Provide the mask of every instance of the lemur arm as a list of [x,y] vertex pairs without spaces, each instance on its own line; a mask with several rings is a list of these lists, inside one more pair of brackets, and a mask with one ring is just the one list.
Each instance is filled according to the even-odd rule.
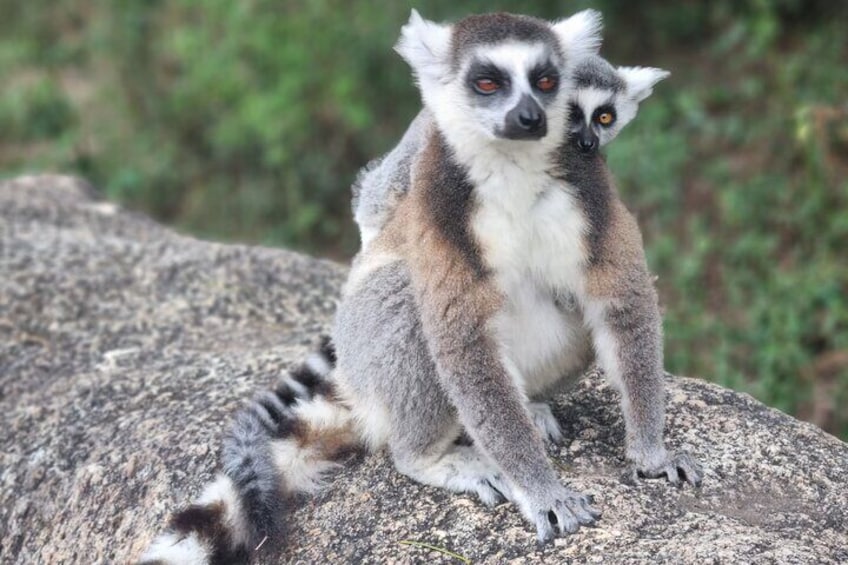
[[456,407],[460,421],[477,446],[495,463],[515,486],[526,492],[533,484],[558,483],[557,476],[547,458],[543,442],[525,407],[525,401],[502,362],[494,340],[488,335],[487,324],[501,298],[492,285],[468,272],[462,260],[446,258],[444,254],[422,254],[418,267],[419,281],[415,284],[422,323],[429,347],[437,366],[440,382]]
[[619,202],[615,202],[610,220],[611,237],[607,238],[604,259],[588,270],[587,295],[584,306],[587,324],[591,329],[598,362],[611,382],[619,389],[626,430],[626,457],[636,465],[637,471],[649,477],[667,476],[669,482],[678,483],[681,478],[697,486],[701,480],[701,470],[687,454],[669,455],[663,441],[666,400],[663,377],[663,349],[662,322],[657,295],[642,250],[641,236],[635,221]]

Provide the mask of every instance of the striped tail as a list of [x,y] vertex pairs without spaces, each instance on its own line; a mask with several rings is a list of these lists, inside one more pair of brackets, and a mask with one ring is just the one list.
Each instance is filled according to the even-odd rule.
[[337,400],[333,384],[327,378],[335,364],[335,353],[328,337],[324,336],[318,352],[312,354],[305,363],[288,373],[273,390],[261,393],[244,409],[239,412],[223,444],[220,473],[194,503],[174,515],[166,532],[155,539],[139,561],[143,564],[206,564],[245,563],[262,545],[279,545],[287,505],[296,493],[313,493],[319,489],[327,472],[338,465],[334,459],[360,442],[352,431],[350,411]]

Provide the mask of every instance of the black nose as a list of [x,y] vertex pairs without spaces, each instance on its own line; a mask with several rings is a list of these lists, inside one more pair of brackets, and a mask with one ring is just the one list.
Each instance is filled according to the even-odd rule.
[[499,132],[501,137],[514,140],[531,140],[543,138],[547,133],[545,112],[531,96],[525,94],[516,105],[506,115],[503,131]]
[[590,138],[580,138],[578,142],[579,147],[582,151],[587,152],[592,151],[597,145],[594,139]]
[[531,107],[526,109],[526,111],[519,113],[518,118],[519,124],[529,132],[536,132],[544,123],[545,119],[544,114]]
[[588,125],[584,125],[576,134],[576,143],[578,147],[582,152],[587,153],[594,151],[599,147],[599,139],[596,133]]

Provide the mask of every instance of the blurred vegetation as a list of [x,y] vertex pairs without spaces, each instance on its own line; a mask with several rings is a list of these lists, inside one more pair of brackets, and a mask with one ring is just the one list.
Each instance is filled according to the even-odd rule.
[[[354,253],[359,239],[350,218],[348,187],[358,167],[395,144],[420,104],[407,67],[390,49],[408,15],[409,3],[267,0],[112,0],[0,0],[0,170],[5,177],[34,169],[84,175],[117,200],[202,236],[289,246],[341,259]],[[848,299],[848,55],[846,2],[789,0],[644,2],[487,1],[485,10],[504,9],[554,19],[592,5],[606,17],[604,54],[615,63],[658,66],[674,73],[643,106],[638,119],[608,149],[608,158],[626,202],[637,212],[666,309],[667,368],[675,373],[702,376],[747,392],[848,438]],[[480,7],[445,1],[415,3],[427,18],[450,21]]]

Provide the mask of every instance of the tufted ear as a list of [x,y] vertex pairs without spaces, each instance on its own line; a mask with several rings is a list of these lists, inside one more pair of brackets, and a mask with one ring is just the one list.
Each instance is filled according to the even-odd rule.
[[402,27],[400,38],[394,48],[412,68],[414,73],[419,80],[437,80],[448,74],[451,36],[451,27],[423,19],[415,9],[412,9],[408,23]]
[[601,13],[595,10],[589,9],[577,13],[568,18],[555,22],[552,27],[562,46],[569,61],[573,62],[587,56],[597,54],[602,41],[601,34],[603,25]]
[[670,76],[670,72],[662,69],[647,67],[618,67],[617,72],[626,83],[628,96],[636,102],[640,102],[650,96],[654,85],[660,81]]

